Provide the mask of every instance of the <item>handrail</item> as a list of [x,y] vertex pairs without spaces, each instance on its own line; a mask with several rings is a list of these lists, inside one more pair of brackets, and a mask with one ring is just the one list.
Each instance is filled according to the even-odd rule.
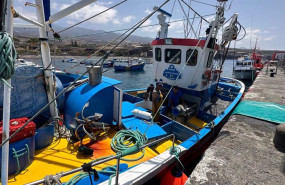
[[[115,156],[111,156],[107,158],[92,163],[91,166],[92,167],[103,163],[114,159],[117,159],[117,164],[116,179],[116,183],[114,184],[118,184],[119,175],[119,171],[120,159],[122,154],[121,153],[117,153]],[[158,143],[168,138],[173,137],[172,143],[172,147],[174,147],[175,138],[175,134],[171,134],[166,136],[151,142],[141,146],[139,149],[140,150],[151,145],[157,144]],[[61,177],[62,177],[78,172],[82,170],[82,167],[79,167],[72,170],[60,173],[62,174]],[[38,180],[24,185],[36,185],[41,184],[45,182],[45,179],[40,179],[42,180]],[[57,176],[53,176],[54,179]]]

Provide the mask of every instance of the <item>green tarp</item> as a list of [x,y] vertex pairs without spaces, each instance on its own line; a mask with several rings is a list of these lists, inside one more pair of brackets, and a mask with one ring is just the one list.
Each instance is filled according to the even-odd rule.
[[264,120],[276,123],[278,124],[285,123],[285,106],[279,105],[279,104],[263,102],[249,101],[243,101],[241,102],[240,102],[233,112],[233,114],[238,114],[247,116]]

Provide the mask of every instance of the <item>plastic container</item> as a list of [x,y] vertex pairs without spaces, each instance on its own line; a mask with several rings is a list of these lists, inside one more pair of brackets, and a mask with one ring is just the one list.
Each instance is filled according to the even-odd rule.
[[[36,128],[36,124],[34,122],[30,122],[18,133],[10,140],[10,143],[14,143],[14,142],[22,140],[29,137],[34,136]],[[15,132],[30,119],[26,118],[25,116],[24,118],[20,118],[12,119],[10,121],[10,135],[11,135]],[[0,142],[2,142],[3,127],[3,123],[1,120],[0,125]]]

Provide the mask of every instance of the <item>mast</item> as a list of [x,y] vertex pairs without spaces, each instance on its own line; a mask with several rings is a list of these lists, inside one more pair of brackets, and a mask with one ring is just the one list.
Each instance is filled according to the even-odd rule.
[[[55,97],[55,83],[53,75],[51,62],[50,49],[47,36],[44,12],[43,5],[43,1],[41,0],[35,0],[36,5],[37,4],[36,8],[37,12],[38,22],[45,26],[39,27],[39,31],[41,46],[41,51],[44,69],[46,86],[47,86],[47,93],[48,101],[51,102]],[[53,117],[57,117],[58,115],[57,104],[55,100],[49,107],[51,116]]]
[[[10,114],[11,94],[11,89],[7,84],[3,83],[4,84],[4,88],[3,109],[3,129],[2,142],[6,140],[9,136],[10,118]],[[12,38],[13,36],[13,18],[12,14],[11,9],[13,5],[13,0],[2,0],[1,5],[1,12],[3,13],[1,16],[1,31],[5,31],[11,35]],[[6,142],[2,147],[1,171],[1,184],[3,185],[7,185],[8,183],[8,174],[9,154],[9,142]],[[11,79],[6,79],[7,83],[11,85]],[[5,13],[7,10],[6,19],[5,18]],[[7,2],[7,6],[5,8],[5,6]],[[6,24],[3,23],[6,22]]]

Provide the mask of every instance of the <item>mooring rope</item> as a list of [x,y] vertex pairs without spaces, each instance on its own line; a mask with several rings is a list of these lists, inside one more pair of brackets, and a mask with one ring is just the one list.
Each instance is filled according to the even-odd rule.
[[11,78],[14,74],[15,70],[15,62],[17,55],[17,54],[13,41],[12,37],[7,33],[6,32],[2,32],[0,35],[0,77],[3,82],[12,89],[11,85],[6,82],[6,80]]

